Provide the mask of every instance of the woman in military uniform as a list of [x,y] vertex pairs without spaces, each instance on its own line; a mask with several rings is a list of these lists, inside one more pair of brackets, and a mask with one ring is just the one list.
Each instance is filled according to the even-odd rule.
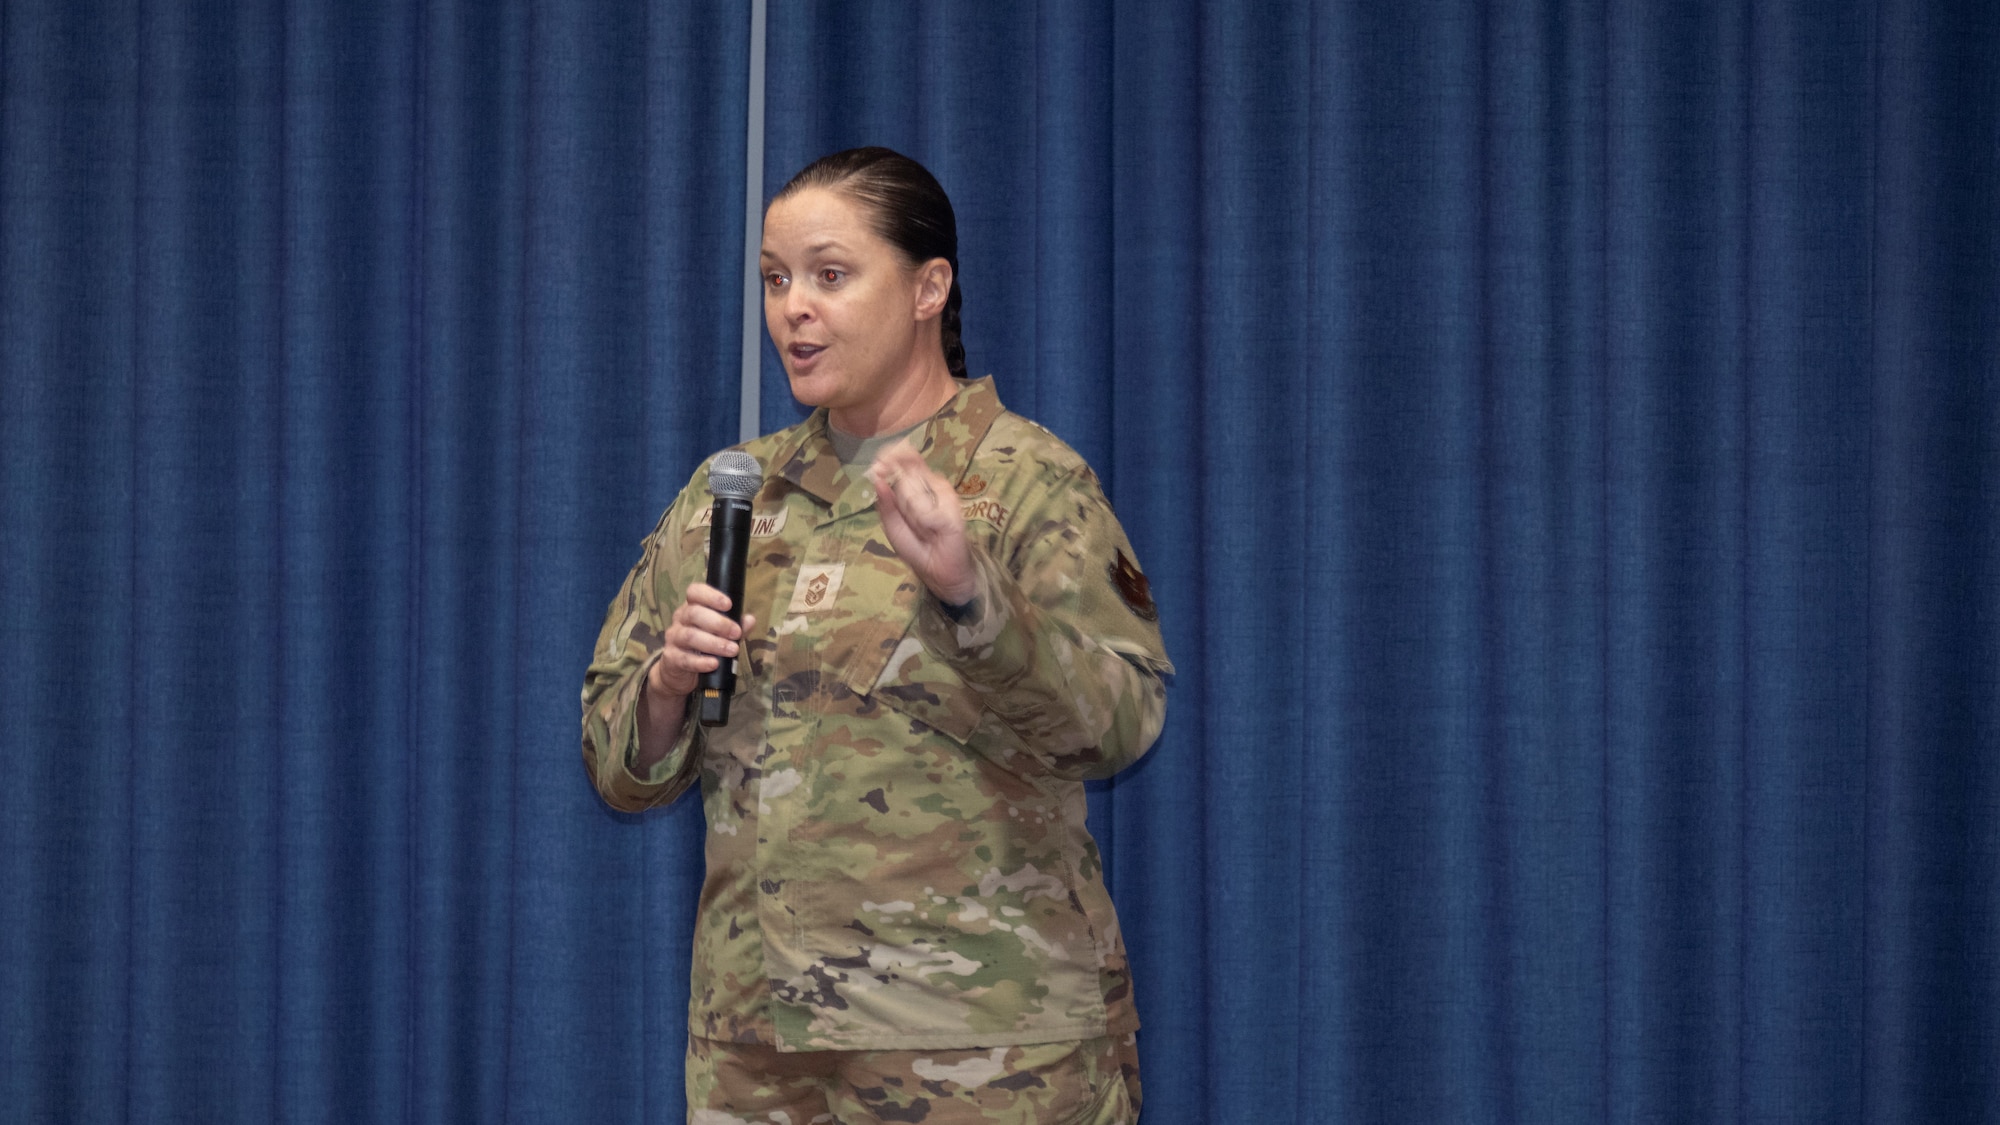
[[[1145,752],[1162,728],[1168,664],[1145,580],[1091,469],[1057,438],[1002,406],[990,379],[967,380],[962,346],[955,219],[944,191],[920,164],[882,148],[837,152],[800,171],[767,208],[761,256],[766,323],[807,421],[740,446],[761,463],[740,628],[705,577],[707,469],[700,470],[665,515],[611,606],[584,684],[583,759],[605,801],[629,811],[667,803],[699,781],[707,819],[706,876],[696,925],[687,1069],[690,1122],[757,1122],[1130,1122],[1138,1117],[1137,1019],[1122,939],[1085,818],[1084,780],[1113,774]],[[739,683],[727,725],[705,729],[689,716],[697,675],[736,659]]]

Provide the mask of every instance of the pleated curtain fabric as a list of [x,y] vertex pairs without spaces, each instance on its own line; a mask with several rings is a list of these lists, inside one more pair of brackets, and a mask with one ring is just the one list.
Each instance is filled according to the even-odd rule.
[[[772,184],[817,152],[867,141],[904,147],[938,171],[962,215],[967,352],[1010,402],[1070,440],[1100,468],[1152,580],[1179,675],[1162,747],[1093,806],[1137,971],[1150,1121],[2000,1121],[2000,294],[2000,15],[1991,5],[1920,3],[1054,5],[994,8],[780,2],[773,5],[767,158]],[[768,358],[765,403],[782,402],[781,374]]]
[[577,754],[578,686],[597,626],[641,539],[699,459],[735,436],[748,13],[729,3],[85,3],[8,1],[0,17],[0,773],[0,1120],[26,1123],[675,1120],[700,812],[691,808],[645,822],[609,813],[584,781]]
[[[985,4],[772,0],[767,45],[765,191],[827,150],[886,143],[927,163],[958,205],[969,363],[1097,467],[1150,577],[1178,673],[1160,746],[1090,799],[1137,976],[1148,1125],[1291,1122],[2000,1122],[2000,7],[1975,0]],[[680,1121],[686,961],[702,826],[692,803],[638,819],[605,812],[576,765],[576,691],[594,627],[642,536],[699,458],[735,440],[749,11],[711,3],[105,5],[15,1],[0,10],[0,1112],[25,1121]],[[802,417],[765,348],[762,428]]]

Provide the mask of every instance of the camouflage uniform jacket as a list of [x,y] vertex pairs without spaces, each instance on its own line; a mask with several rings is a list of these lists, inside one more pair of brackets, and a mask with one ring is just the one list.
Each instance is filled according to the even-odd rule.
[[667,623],[688,583],[704,578],[710,505],[704,466],[666,513],[609,609],[583,689],[583,757],[601,796],[617,809],[635,810],[670,802],[699,778],[709,831],[692,966],[691,1033],[708,1038],[773,1044],[782,1050],[988,1047],[1093,1037],[1137,1029],[1122,939],[1085,820],[1084,779],[1108,776],[1143,754],[1163,726],[1167,661],[1145,580],[1090,468],[1054,435],[1003,409],[989,379],[969,383],[911,439],[932,468],[957,484],[983,592],[955,621],[888,546],[865,475],[840,463],[827,436],[825,413],[742,446],[765,466],[765,483],[755,499],[744,603],[759,624],[746,642],[728,724],[706,730],[690,720],[664,761],[638,767],[635,708]]

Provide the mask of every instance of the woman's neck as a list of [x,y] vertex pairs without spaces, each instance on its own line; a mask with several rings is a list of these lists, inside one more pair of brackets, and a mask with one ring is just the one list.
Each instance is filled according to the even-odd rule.
[[864,406],[829,410],[829,422],[845,433],[864,438],[909,428],[927,419],[954,397],[958,388],[940,354],[931,362],[926,362],[919,371],[902,380],[882,399]]

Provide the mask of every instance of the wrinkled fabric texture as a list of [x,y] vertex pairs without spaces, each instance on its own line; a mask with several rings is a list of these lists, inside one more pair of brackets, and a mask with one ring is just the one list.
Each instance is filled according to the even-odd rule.
[[647,672],[685,587],[705,576],[710,504],[703,469],[664,515],[609,610],[584,687],[583,756],[601,795],[621,810],[659,806],[700,781],[707,822],[707,872],[696,923],[690,1033],[788,1050],[982,1048],[1131,1033],[1137,1026],[1122,938],[1085,818],[1084,780],[1113,774],[1151,746],[1163,724],[1168,663],[1144,575],[1089,466],[1053,435],[1004,409],[989,380],[970,382],[912,438],[923,457],[957,489],[981,584],[969,611],[948,615],[888,544],[863,470],[842,465],[829,440],[825,413],[741,446],[767,468],[755,504],[743,603],[759,624],[744,644],[729,724],[711,730],[689,722],[667,757],[639,767],[635,713]]
[[731,1044],[690,1037],[685,1066],[689,1125],[742,1125],[909,1122],[925,1125],[1129,1125],[1138,1119],[1141,1102],[1135,1036],[1125,1035],[1083,1041],[937,1051],[833,1051],[781,1053],[763,1044]]

